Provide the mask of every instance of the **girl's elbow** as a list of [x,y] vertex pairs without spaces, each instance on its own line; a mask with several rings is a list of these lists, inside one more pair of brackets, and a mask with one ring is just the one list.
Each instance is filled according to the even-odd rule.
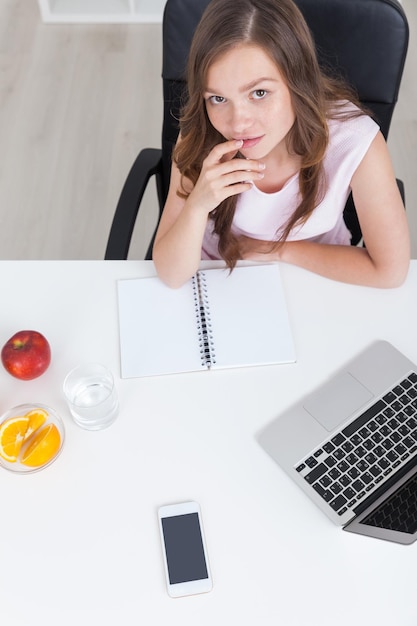
[[159,277],[166,286],[172,289],[178,289],[184,285],[187,281],[187,279],[178,279],[178,277],[174,276],[168,276],[166,277],[159,275]]
[[170,271],[170,268],[163,268],[159,267],[156,263],[154,263],[158,277],[166,286],[172,289],[179,289],[188,280],[182,276],[178,275],[178,273]]
[[189,275],[189,273],[184,273],[176,268],[174,263],[170,263],[168,264],[164,263],[160,263],[153,258],[154,265],[158,276],[163,283],[168,287],[172,289],[178,289],[183,286],[192,275],[193,274]]
[[392,268],[382,274],[382,287],[389,288],[398,288],[402,286],[406,280],[408,275],[410,264],[410,259],[406,258],[401,262],[396,264],[396,267]]

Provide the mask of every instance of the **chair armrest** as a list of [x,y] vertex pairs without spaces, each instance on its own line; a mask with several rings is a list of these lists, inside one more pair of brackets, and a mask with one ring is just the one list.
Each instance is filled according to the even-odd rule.
[[113,219],[105,253],[105,260],[123,260],[127,258],[133,230],[140,207],[140,204],[150,178],[155,175],[159,201],[160,213],[162,209],[162,151],[158,149],[148,148],[141,151],[132,166],[122,190]]
[[400,193],[404,206],[404,208],[406,203],[405,196],[405,190],[403,181],[399,179],[396,179],[397,183]]

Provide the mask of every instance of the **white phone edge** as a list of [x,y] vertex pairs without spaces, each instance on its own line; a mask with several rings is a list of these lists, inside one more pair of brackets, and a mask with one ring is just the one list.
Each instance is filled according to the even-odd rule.
[[[165,576],[167,589],[169,596],[174,598],[210,592],[213,586],[202,521],[201,510],[199,504],[193,500],[186,502],[161,506],[158,510],[158,518],[164,566]],[[182,583],[171,584],[169,578],[168,565],[166,555],[164,537],[162,523],[163,518],[187,514],[197,513],[199,521],[208,578],[195,581],[190,581]]]

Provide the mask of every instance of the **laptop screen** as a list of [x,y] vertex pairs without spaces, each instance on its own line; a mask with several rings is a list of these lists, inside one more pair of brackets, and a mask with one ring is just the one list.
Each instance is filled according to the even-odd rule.
[[417,472],[415,466],[395,484],[391,485],[387,493],[376,500],[372,507],[362,512],[351,522],[343,528],[348,531],[406,544],[410,544],[417,540]]
[[384,501],[373,511],[363,519],[361,523],[367,525],[405,533],[414,534],[417,530],[417,474],[410,478],[398,489],[389,497]]

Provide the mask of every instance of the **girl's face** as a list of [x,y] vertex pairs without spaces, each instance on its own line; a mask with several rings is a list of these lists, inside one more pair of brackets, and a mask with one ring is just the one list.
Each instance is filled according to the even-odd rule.
[[206,88],[204,95],[208,117],[214,128],[228,140],[237,139],[245,141],[240,151],[245,157],[265,160],[268,156],[275,157],[279,160],[284,159],[288,156],[285,139],[295,120],[295,116],[289,90],[276,64],[266,52],[259,46],[244,44],[235,47],[225,53],[211,65],[208,71]]

